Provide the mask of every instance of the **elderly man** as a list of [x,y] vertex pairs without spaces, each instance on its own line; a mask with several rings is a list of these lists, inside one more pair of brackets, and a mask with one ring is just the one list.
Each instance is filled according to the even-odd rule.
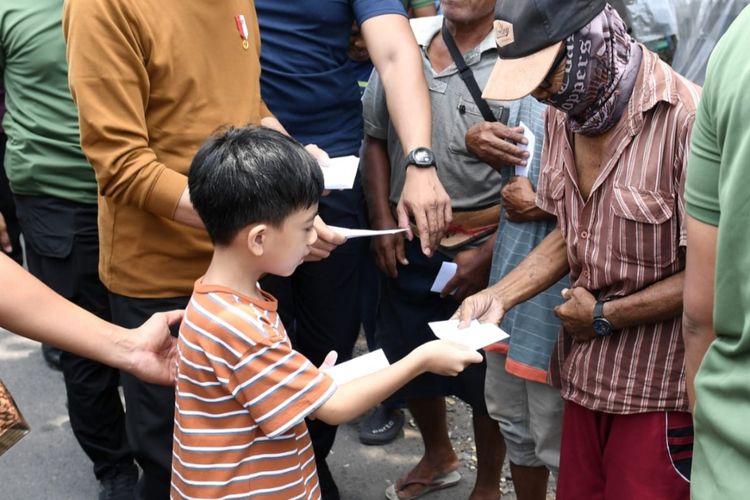
[[571,288],[563,291],[564,303],[555,310],[563,325],[550,375],[561,384],[565,405],[557,498],[688,498],[692,429],[686,392],[680,320],[685,259],[684,168],[700,88],[677,75],[655,55],[632,40],[616,12],[602,0],[519,2],[501,1],[495,26],[500,58],[484,93],[488,98],[517,98],[529,93],[552,107],[546,118],[546,135],[537,205],[558,217],[559,226],[515,269],[494,286],[466,300],[458,311],[462,320],[500,321],[505,311],[544,289],[570,269]]

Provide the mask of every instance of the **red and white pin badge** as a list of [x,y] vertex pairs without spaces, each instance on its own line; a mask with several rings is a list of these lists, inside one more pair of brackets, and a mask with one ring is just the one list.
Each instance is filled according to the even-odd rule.
[[235,16],[235,20],[236,26],[242,40],[242,46],[246,51],[249,47],[249,41],[248,43],[249,32],[247,26],[246,20],[244,15],[240,14],[240,15]]

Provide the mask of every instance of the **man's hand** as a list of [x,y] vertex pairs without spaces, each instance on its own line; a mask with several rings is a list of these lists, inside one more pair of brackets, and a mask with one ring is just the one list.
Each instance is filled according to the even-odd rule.
[[330,158],[326,151],[325,151],[314,144],[308,144],[304,146],[305,150],[313,156],[318,162],[322,167],[328,165]]
[[[398,277],[397,264],[408,265],[408,261],[405,255],[405,249],[403,232],[398,234],[384,235],[371,238],[371,250],[375,259],[376,264],[380,270],[390,278]],[[383,216],[383,218],[372,222],[373,229],[391,229],[396,225],[396,221],[390,216]]]
[[309,262],[321,260],[327,258],[336,247],[346,242],[346,238],[328,227],[319,216],[315,216],[314,226],[318,236],[316,241],[313,245],[310,253],[306,256],[304,260]]
[[593,312],[596,302],[594,297],[587,289],[580,287],[576,287],[571,289],[566,288],[562,290],[562,296],[566,301],[555,308],[554,313],[560,319],[565,332],[573,336],[574,339],[579,342],[587,342],[594,338],[596,335],[593,329]]
[[135,339],[128,366],[128,371],[140,379],[146,382],[164,385],[174,385],[177,368],[177,339],[170,334],[169,326],[177,323],[182,320],[183,313],[182,309],[161,313],[156,313],[138,328],[131,331]]
[[506,311],[503,301],[491,292],[489,288],[470,296],[463,301],[451,319],[460,319],[459,329],[469,326],[470,322],[475,319],[483,323],[488,323],[499,324],[501,321]]
[[478,247],[462,251],[455,256],[454,261],[458,266],[455,275],[446,284],[441,293],[442,298],[448,297],[455,289],[454,299],[460,302],[470,295],[474,294],[486,288],[489,280],[491,260],[492,254],[491,253],[492,247],[488,251],[482,247]]
[[0,212],[0,248],[3,252],[8,253],[12,253],[13,249],[5,220],[2,214]]
[[408,237],[410,241],[414,237],[409,224],[409,215],[414,216],[423,253],[427,256],[431,256],[433,251],[438,245],[445,231],[452,220],[452,211],[449,197],[439,180],[435,168],[428,168],[424,169],[413,167],[407,167],[405,183],[397,207],[398,223],[399,227],[408,228]]
[[528,178],[520,176],[513,176],[501,190],[502,204],[505,210],[508,220],[515,222],[535,221],[547,219],[553,216],[537,207],[536,202],[536,194]]
[[527,140],[524,136],[522,127],[516,127],[512,128],[500,122],[482,122],[470,127],[465,136],[465,143],[468,151],[482,161],[497,170],[505,166],[526,165],[530,153],[515,144],[527,144]]

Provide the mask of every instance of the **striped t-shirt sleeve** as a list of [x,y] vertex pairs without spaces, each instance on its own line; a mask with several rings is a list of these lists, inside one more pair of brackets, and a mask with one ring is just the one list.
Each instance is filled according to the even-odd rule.
[[331,378],[321,372],[305,357],[291,348],[287,340],[258,344],[241,358],[235,367],[229,381],[229,388],[235,399],[241,403],[250,413],[253,419],[267,436],[273,437],[283,433],[301,421],[316,410],[332,395],[336,388]]

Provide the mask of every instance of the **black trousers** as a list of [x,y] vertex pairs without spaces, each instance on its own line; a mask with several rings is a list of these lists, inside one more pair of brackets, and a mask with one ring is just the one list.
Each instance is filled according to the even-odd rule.
[[[351,240],[336,249],[330,257],[321,261],[301,264],[290,278],[270,276],[262,280],[261,287],[279,299],[279,312],[294,348],[303,354],[318,367],[329,351],[334,350],[338,352],[338,363],[351,359],[353,348],[359,333],[362,319],[361,288],[363,281],[365,259],[369,258],[369,242],[366,237]],[[354,228],[364,227],[364,207],[361,186],[351,190],[334,192],[320,200],[320,214],[324,221],[331,225]],[[326,459],[334,443],[337,428],[316,420],[308,420],[307,423],[315,454],[322,496],[326,500],[338,499],[338,490],[327,466]]]
[[9,256],[20,265],[23,265],[23,254],[20,239],[20,226],[17,219],[15,205],[3,164],[3,160],[5,151],[6,136],[0,132],[0,211],[5,221],[13,249]]
[[[143,470],[136,489],[137,499],[160,500],[169,499],[171,473],[174,409],[175,397],[173,388],[146,383],[129,374],[122,373],[121,377],[127,408],[127,429],[130,446],[137,462]],[[124,327],[132,328],[140,325],[154,313],[177,309],[185,309],[190,297],[147,299],[127,297],[109,292],[109,299],[113,322]],[[174,325],[172,334],[176,336],[180,325]]]
[[[15,196],[16,208],[26,243],[26,256],[30,272],[59,294],[85,309],[106,320],[110,320],[108,293],[98,278],[98,237],[96,205],[84,205],[53,197],[37,196]],[[94,472],[98,479],[115,464],[133,461],[127,440],[124,414],[118,390],[119,371],[97,362],[64,351],[60,360],[66,388],[70,421],[75,436],[84,451],[94,464]]]

